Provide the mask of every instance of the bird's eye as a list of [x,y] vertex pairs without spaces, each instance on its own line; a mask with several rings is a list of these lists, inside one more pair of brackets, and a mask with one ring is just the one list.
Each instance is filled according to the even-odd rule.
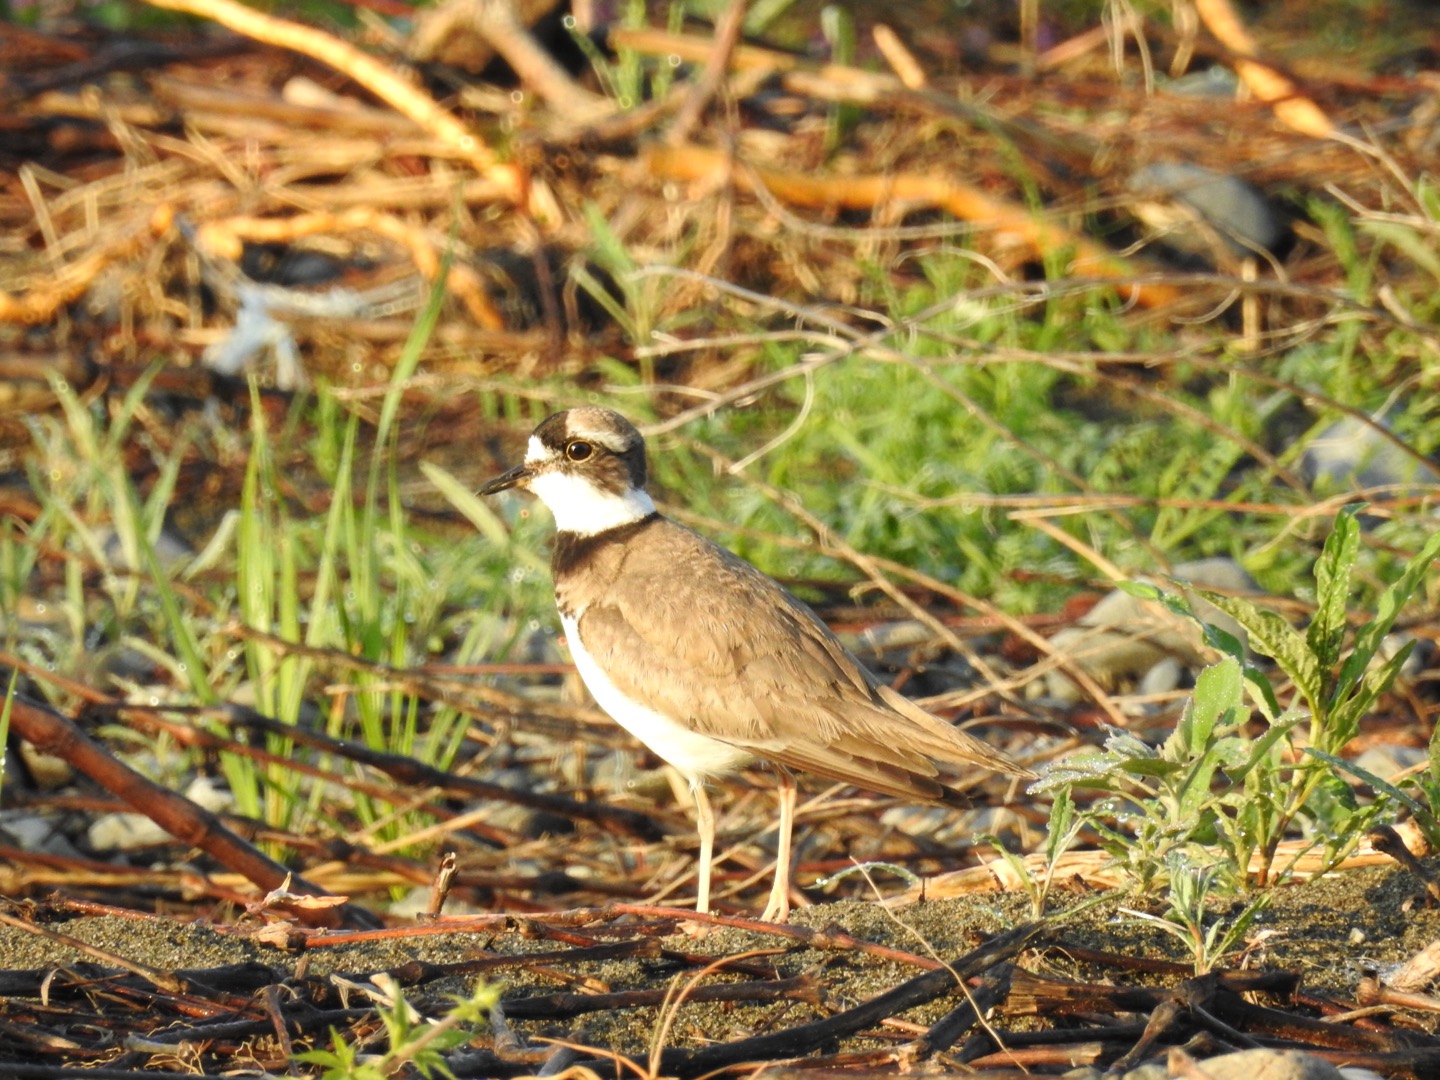
[[567,444],[565,451],[567,459],[576,462],[582,462],[590,458],[593,453],[593,446],[588,442],[581,440],[574,440]]

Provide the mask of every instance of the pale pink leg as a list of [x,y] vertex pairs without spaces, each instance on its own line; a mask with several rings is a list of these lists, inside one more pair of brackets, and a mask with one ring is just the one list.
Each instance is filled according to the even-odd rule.
[[701,782],[692,782],[691,789],[694,797],[700,845],[699,852],[697,896],[697,913],[708,913],[711,876],[711,865],[713,860],[715,832],[715,818],[713,809]]
[[761,917],[762,921],[781,922],[787,921],[790,909],[789,892],[792,867],[792,838],[797,799],[797,786],[794,776],[786,769],[781,767],[777,769],[779,777],[778,799],[779,815],[775,877],[767,907]]

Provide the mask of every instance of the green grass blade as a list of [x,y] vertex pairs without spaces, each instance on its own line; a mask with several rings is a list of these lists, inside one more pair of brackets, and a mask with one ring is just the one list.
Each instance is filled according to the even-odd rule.
[[3,792],[3,783],[5,772],[6,759],[8,754],[8,733],[13,703],[18,685],[19,668],[12,668],[10,678],[7,686],[3,705],[0,709],[0,792]]
[[[136,539],[141,548],[140,555],[160,604],[165,621],[191,690],[201,704],[209,705],[217,702],[219,697],[210,683],[195,625],[182,607],[170,582],[168,573],[157,558],[154,545],[143,531],[137,531]],[[137,516],[140,512],[132,490],[127,487],[126,493]]]

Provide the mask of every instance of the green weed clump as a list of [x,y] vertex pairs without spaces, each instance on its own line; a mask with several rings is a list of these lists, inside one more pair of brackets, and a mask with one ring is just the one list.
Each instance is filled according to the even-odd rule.
[[[1435,843],[1440,837],[1435,813],[1440,806],[1440,740],[1432,739],[1429,771],[1413,781],[1414,795],[1357,769],[1339,756],[1379,697],[1390,688],[1412,650],[1413,641],[1387,650],[1387,640],[1405,603],[1417,592],[1440,549],[1440,534],[1433,535],[1380,594],[1374,609],[1352,634],[1348,607],[1361,539],[1358,505],[1343,508],[1314,568],[1317,607],[1305,632],[1248,600],[1200,591],[1203,596],[1237,621],[1255,651],[1269,658],[1295,691],[1294,703],[1282,709],[1272,675],[1251,660],[1241,640],[1217,626],[1201,622],[1207,642],[1225,655],[1202,672],[1174,733],[1156,748],[1124,731],[1112,730],[1101,750],[1067,759],[1051,768],[1032,790],[1056,796],[1052,828],[1059,822],[1071,838],[1087,825],[1124,869],[1136,892],[1164,891],[1171,908],[1159,921],[1195,947],[1197,967],[1208,967],[1265,904],[1257,900],[1233,923],[1203,927],[1205,896],[1285,881],[1299,858],[1277,867],[1278,845],[1298,827],[1321,852],[1321,872],[1342,860],[1377,823],[1407,808]],[[1129,590],[1196,619],[1184,597],[1136,583]],[[1075,789],[1104,792],[1106,797],[1076,811]],[[1363,803],[1349,775],[1370,784],[1376,797]],[[1257,715],[1264,729],[1254,734],[1250,726]]]

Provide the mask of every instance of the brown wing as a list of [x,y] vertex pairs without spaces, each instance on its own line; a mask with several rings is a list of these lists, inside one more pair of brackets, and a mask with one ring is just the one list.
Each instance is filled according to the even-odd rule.
[[[898,797],[932,802],[952,797],[941,773],[966,764],[1024,775],[1025,770],[982,742],[960,732],[877,682],[806,606],[753,567],[695,533],[663,518],[654,520],[646,544],[630,543],[608,586],[585,598],[580,627],[588,648],[624,693],[700,732],[746,748],[767,760]],[[692,574],[703,566],[707,587],[700,589]],[[624,657],[645,656],[645,664],[621,662]],[[725,603],[706,603],[706,596],[724,595]]]

